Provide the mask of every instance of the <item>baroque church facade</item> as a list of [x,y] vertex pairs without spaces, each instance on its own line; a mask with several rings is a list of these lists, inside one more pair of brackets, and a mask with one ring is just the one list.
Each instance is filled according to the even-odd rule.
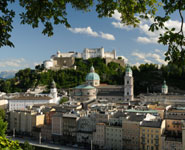
[[89,102],[97,100],[105,100],[109,102],[121,102],[125,101],[126,102],[133,101],[134,99],[134,92],[133,87],[134,89],[133,77],[131,68],[128,64],[126,67],[126,68],[124,80],[124,85],[116,85],[100,84],[100,79],[99,75],[95,72],[95,70],[93,66],[90,68],[90,74],[89,72],[86,76],[86,83],[78,86],[72,89],[71,91],[71,95],[74,100],[82,102]]

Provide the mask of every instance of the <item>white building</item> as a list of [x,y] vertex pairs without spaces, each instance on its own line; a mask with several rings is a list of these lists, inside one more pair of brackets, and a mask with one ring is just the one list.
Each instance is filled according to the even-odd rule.
[[109,58],[116,59],[116,51],[114,50],[111,51],[113,52],[104,52],[104,48],[102,47],[100,48],[95,48],[93,49],[85,48],[82,54],[84,60],[91,58],[97,58],[95,57],[105,58]]
[[58,103],[60,99],[61,98],[57,96],[57,91],[56,86],[54,80],[52,83],[52,88],[50,89],[50,93],[48,94],[34,94],[26,93],[17,95],[10,98],[8,98],[8,107],[9,111],[18,110],[25,110],[26,108],[26,107],[35,105],[36,104],[43,104],[54,103]]
[[132,101],[134,99],[134,95],[133,86],[134,88],[133,80],[132,71],[130,66],[128,65],[127,64],[126,68],[124,80],[125,87],[124,88],[124,94],[125,100],[130,101]]

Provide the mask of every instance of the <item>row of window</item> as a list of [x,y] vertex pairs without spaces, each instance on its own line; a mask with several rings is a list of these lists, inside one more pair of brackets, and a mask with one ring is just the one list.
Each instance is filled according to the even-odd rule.
[[151,129],[152,130],[146,129],[148,130],[142,129],[142,132],[146,132],[144,131],[149,132],[149,131],[152,132],[159,133],[159,130],[155,130]]

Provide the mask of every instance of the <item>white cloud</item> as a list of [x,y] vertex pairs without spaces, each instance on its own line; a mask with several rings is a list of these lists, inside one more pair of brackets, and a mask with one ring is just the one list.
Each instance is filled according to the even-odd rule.
[[[158,42],[159,35],[165,33],[165,29],[161,29],[157,30],[154,32],[149,31],[149,28],[152,23],[154,23],[154,18],[149,17],[151,18],[147,19],[149,20],[141,19],[141,21],[138,28],[135,28],[138,29],[139,29],[141,33],[145,35],[146,36],[141,36],[137,37],[137,42],[143,43],[146,44],[158,44],[157,40]],[[126,30],[130,30],[134,29],[132,26],[126,26],[120,22],[121,20],[121,14],[117,11],[116,10],[112,16],[113,19],[117,20],[117,22],[112,22],[112,25],[116,28],[118,28]],[[171,20],[171,19],[166,22],[165,21],[165,26],[170,29],[173,28],[177,29],[175,30],[178,31],[179,31],[181,27],[181,22],[177,20]],[[184,32],[185,30],[185,26],[183,28]],[[185,24],[185,22],[183,23]]]
[[128,31],[133,29],[131,28],[133,27],[125,25],[119,22],[112,22],[112,25],[116,28],[124,29]]
[[[139,42],[148,44],[146,43],[156,43],[156,45],[160,34],[164,34],[165,33],[165,29],[161,29],[157,30],[154,32],[149,31],[149,28],[152,23],[154,23],[154,22],[153,18],[151,18],[147,21],[142,21],[140,25],[139,26],[139,30],[147,36],[143,37],[138,37],[137,40]],[[179,31],[181,26],[181,22],[176,20],[170,20],[166,22],[165,21],[165,26],[170,29],[175,28],[177,32],[178,31]],[[185,32],[185,27],[183,29]]]
[[162,54],[163,57],[160,57],[162,56],[158,54],[154,53],[146,53],[134,52],[133,51],[132,56],[135,56],[141,60],[142,60],[146,63],[155,63],[151,60],[153,60],[158,63],[161,64],[165,64],[166,66],[167,62],[164,61],[164,54],[163,56]]
[[134,64],[131,65],[134,66],[139,67],[141,65],[139,64],[141,63],[137,62]]
[[115,39],[114,35],[108,33],[98,32],[100,33],[93,31],[91,27],[86,27],[88,28],[69,28],[70,31],[74,33],[86,34],[90,36],[97,37],[99,37],[103,39],[111,40],[115,40]]
[[144,59],[144,62],[147,63],[152,63],[152,61],[147,59]]
[[98,37],[98,33],[93,31],[91,28],[92,27],[89,27],[85,28],[69,28],[70,31],[74,33],[78,33],[85,34],[95,37]]
[[159,53],[161,55],[165,55],[166,52],[158,49],[153,50],[157,53]]
[[145,54],[136,52],[133,52],[132,55],[137,57],[141,59],[144,59],[145,58]]
[[116,10],[115,9],[113,16],[112,14],[112,18],[113,18],[118,21],[121,21],[121,13],[120,13]]
[[111,40],[115,40],[115,38],[112,34],[100,32],[100,35],[99,36],[104,39]]
[[158,53],[161,53],[161,50],[157,49],[153,50]]
[[16,59],[4,60],[0,60],[0,67],[4,67],[2,68],[9,67],[18,67],[22,66],[25,62],[24,58],[18,58],[20,59]]
[[157,37],[137,37],[137,41],[145,44],[152,43],[157,43],[158,39]]
[[38,63],[27,60],[26,60],[23,58],[16,58],[18,59],[13,58],[11,59],[1,59],[0,62],[0,71],[15,71],[26,68],[34,68],[36,63],[37,65]]

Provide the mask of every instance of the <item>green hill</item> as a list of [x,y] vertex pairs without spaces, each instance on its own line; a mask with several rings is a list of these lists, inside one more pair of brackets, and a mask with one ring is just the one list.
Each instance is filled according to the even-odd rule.
[[[76,70],[72,69],[67,69],[55,71],[50,70],[46,71],[42,70],[41,67],[36,66],[36,69],[32,70],[29,68],[22,70],[18,71],[15,75],[15,77],[7,80],[0,80],[0,91],[5,92],[25,92],[28,88],[35,87],[39,85],[46,85],[49,89],[51,83],[53,80],[56,82],[57,88],[61,89],[64,88],[70,88],[85,82],[85,77],[89,71],[91,66],[94,66],[96,72],[100,75],[101,83],[113,84],[120,85],[124,85],[124,80],[125,68],[116,63],[112,62],[106,65],[104,59],[96,58],[85,60],[80,59],[76,59],[75,64],[78,68]],[[164,80],[166,80],[168,85],[172,91],[170,92],[181,90],[185,90],[185,68],[179,68],[176,66],[171,64],[167,66],[163,66],[159,68],[157,64],[142,64],[138,67],[134,66],[132,67],[134,78],[134,90],[135,94],[146,92],[148,87],[149,92],[160,92],[161,86]]]

